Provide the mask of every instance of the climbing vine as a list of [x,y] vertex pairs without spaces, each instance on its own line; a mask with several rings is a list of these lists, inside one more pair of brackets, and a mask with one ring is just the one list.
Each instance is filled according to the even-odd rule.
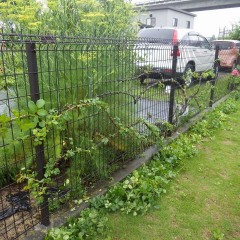
[[60,174],[61,170],[60,171],[59,161],[66,161],[71,158],[80,153],[92,154],[90,153],[95,150],[98,145],[105,145],[119,134],[123,136],[130,136],[143,144],[147,145],[150,141],[149,135],[159,138],[160,132],[159,128],[143,119],[139,119],[135,124],[143,124],[149,130],[149,134],[141,134],[134,126],[127,126],[121,122],[119,118],[111,116],[108,104],[97,98],[83,100],[76,104],[69,104],[64,106],[61,111],[55,109],[45,110],[45,101],[42,99],[37,100],[36,103],[32,101],[28,101],[28,109],[19,111],[13,110],[13,117],[10,117],[5,114],[0,116],[0,133],[2,137],[6,137],[14,126],[21,130],[21,135],[8,143],[14,145],[18,141],[30,139],[35,147],[42,145],[46,142],[49,133],[54,129],[56,134],[59,134],[65,130],[69,122],[73,120],[73,112],[83,111],[91,107],[95,107],[96,112],[100,111],[105,113],[113,126],[115,127],[116,131],[106,136],[102,134],[98,134],[98,139],[97,143],[92,143],[87,149],[80,146],[76,146],[73,139],[69,137],[66,141],[68,142],[68,148],[63,151],[58,151],[59,155],[55,158],[48,158],[45,167],[44,179],[37,179],[37,170],[22,168],[18,175],[17,182],[20,183],[25,183],[24,190],[29,191],[39,205],[43,201],[43,197],[51,186],[54,185],[54,178]]
[[240,99],[238,93],[219,107],[209,113],[205,114],[202,120],[193,125],[187,133],[180,136],[170,144],[162,148],[159,152],[151,161],[148,165],[144,165],[136,170],[123,181],[111,187],[107,193],[103,196],[94,198],[90,201],[90,208],[82,211],[79,217],[69,220],[65,226],[51,229],[45,237],[46,240],[75,239],[75,238],[84,239],[107,238],[107,213],[120,211],[126,214],[131,214],[135,216],[146,213],[150,208],[157,207],[157,199],[167,192],[166,187],[175,176],[179,170],[179,166],[187,159],[194,156],[197,152],[195,145],[205,137],[212,137],[214,134],[214,130],[218,129],[223,126],[228,114],[236,111],[236,100]]

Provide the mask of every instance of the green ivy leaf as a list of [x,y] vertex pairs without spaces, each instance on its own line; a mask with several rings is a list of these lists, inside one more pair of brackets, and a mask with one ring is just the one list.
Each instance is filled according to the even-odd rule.
[[66,240],[68,240],[70,238],[69,235],[64,235],[63,239]]
[[109,139],[105,137],[104,138],[103,137],[101,141],[104,145],[108,145],[107,144],[109,141]]
[[28,108],[31,114],[32,113],[36,113],[37,109],[38,109],[36,105],[33,101],[29,101],[28,104]]
[[38,115],[42,117],[44,117],[49,113],[44,109],[39,109],[37,112]]
[[10,121],[12,119],[5,114],[1,114],[3,115],[0,115],[0,123],[5,123]]
[[37,100],[36,104],[38,109],[44,108],[42,107],[45,105],[45,101],[42,99],[38,99],[40,100]]
[[20,115],[19,111],[18,111],[14,109],[13,108],[12,112],[15,117],[19,117]]
[[21,121],[21,125],[20,126],[21,130],[26,131],[32,129],[36,127],[36,123],[32,122],[28,119],[25,119]]
[[33,119],[33,121],[37,126],[38,121],[39,123],[39,119],[36,115]]
[[6,127],[1,127],[0,130],[0,136],[4,138],[4,136],[5,138],[8,132],[8,128]]
[[39,127],[43,128],[44,126],[45,128],[46,122],[45,121],[41,121],[40,123],[39,121]]

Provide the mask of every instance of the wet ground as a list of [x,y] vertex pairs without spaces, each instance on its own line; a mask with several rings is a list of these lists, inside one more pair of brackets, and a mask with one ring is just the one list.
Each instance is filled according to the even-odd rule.
[[2,114],[11,115],[11,111],[10,110],[16,106],[16,105],[12,96],[12,94],[7,92],[8,91],[2,90],[0,92],[0,115]]
[[167,121],[168,119],[169,106],[169,102],[167,101],[150,100],[146,99],[141,99],[138,104],[138,116],[147,120],[151,123],[162,122]]

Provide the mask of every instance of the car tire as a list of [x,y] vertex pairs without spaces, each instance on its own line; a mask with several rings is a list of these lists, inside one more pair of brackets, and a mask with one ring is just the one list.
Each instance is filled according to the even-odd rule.
[[232,69],[230,70],[232,70],[236,69],[237,65],[236,61],[235,60],[232,66]]
[[215,79],[217,79],[219,75],[220,65],[218,61],[215,68]]
[[143,84],[144,84],[145,79],[147,78],[145,74],[141,74],[143,75],[139,76],[140,83]]
[[184,80],[186,85],[188,86],[194,82],[193,74],[194,70],[194,66],[192,64],[188,63],[186,66],[184,73]]

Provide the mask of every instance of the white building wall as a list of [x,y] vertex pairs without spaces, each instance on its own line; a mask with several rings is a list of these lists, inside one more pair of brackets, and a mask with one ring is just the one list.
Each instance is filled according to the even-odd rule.
[[181,12],[175,11],[172,9],[162,9],[160,10],[154,10],[141,12],[137,17],[138,21],[144,24],[147,24],[147,18],[151,18],[150,17],[151,14],[153,18],[156,18],[156,23],[155,27],[173,27],[173,18],[177,18],[178,20],[178,28],[187,28],[187,21],[190,21],[190,28],[192,29],[194,26],[194,16],[187,14]]
[[173,18],[177,18],[178,20],[178,26],[176,27],[181,28],[187,28],[187,21],[190,21],[190,28],[193,29],[194,27],[194,17],[186,14],[169,9],[167,10],[168,12],[167,23],[167,27],[172,27],[173,22]]

